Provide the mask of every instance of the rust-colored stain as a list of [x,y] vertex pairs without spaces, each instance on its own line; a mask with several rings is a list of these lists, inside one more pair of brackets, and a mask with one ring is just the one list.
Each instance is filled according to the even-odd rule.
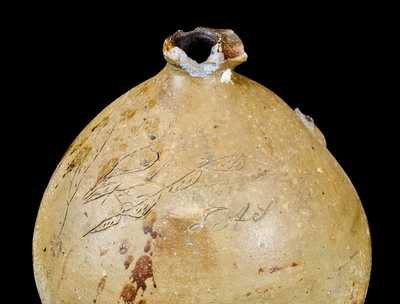
[[100,280],[97,287],[97,292],[96,297],[93,301],[93,303],[97,303],[97,300],[99,296],[104,289],[106,284],[107,275],[104,275]]
[[105,127],[108,123],[109,121],[109,117],[107,116],[105,116],[102,120],[93,127],[92,126],[91,132],[94,132],[96,129]]
[[222,42],[222,47],[224,55],[225,58],[228,59],[234,58],[240,56],[243,52],[243,48],[242,44],[238,41],[234,41],[231,39],[226,38],[228,37],[223,37]]
[[137,294],[137,290],[133,284],[129,283],[127,283],[123,288],[122,293],[121,291],[120,297],[123,301],[123,303],[128,304],[134,304],[135,299]]
[[151,258],[147,255],[142,255],[137,261],[130,277],[132,283],[136,283],[137,289],[138,292],[141,288],[143,292],[147,289],[146,280],[151,279],[153,280],[153,285],[156,289],[155,279],[154,281],[152,262]]
[[70,172],[76,167],[80,166],[82,163],[86,158],[92,149],[92,147],[88,146],[83,146],[75,156],[72,161],[68,164],[66,171],[64,174],[64,176],[68,173]]
[[175,43],[173,39],[172,38],[168,38],[170,39],[167,39],[164,41],[163,50],[167,52],[168,51],[174,47],[175,45]]
[[143,83],[137,87],[137,91],[138,95],[141,94],[143,94],[147,92],[149,88],[149,85],[152,83],[149,81],[147,81]]
[[[75,153],[78,150],[85,144],[89,137],[90,136],[87,136],[83,137],[78,137],[68,148],[64,155],[71,155]],[[79,142],[76,141],[79,139]]]
[[112,158],[107,162],[104,164],[100,170],[97,178],[97,182],[99,182],[103,179],[110,173],[117,163],[118,162],[118,158],[114,157],[115,158]]
[[125,270],[126,269],[128,269],[131,264],[132,263],[134,259],[132,255],[128,255],[125,260],[124,263]]
[[162,256],[170,258],[179,258],[180,263],[184,263],[187,268],[194,272],[203,271],[210,272],[208,271],[214,270],[217,264],[217,260],[215,255],[216,247],[214,242],[209,235],[208,229],[205,227],[193,233],[187,228],[194,224],[194,221],[190,219],[168,217],[162,220],[161,220],[158,229],[162,237],[156,239],[154,245],[154,252],[156,256]]
[[136,110],[130,109],[128,109],[123,112],[121,114],[122,119],[131,119],[136,114]]
[[153,239],[157,238],[158,234],[154,229],[154,227],[153,227],[156,220],[156,216],[154,212],[151,213],[147,215],[143,223],[143,230],[144,234],[150,234],[150,235]]
[[149,100],[147,104],[148,105],[148,109],[152,109],[156,104],[157,103],[155,99],[153,98],[149,99]]
[[99,282],[97,288],[98,293],[100,293],[104,290],[106,283],[107,275],[104,275]]
[[151,250],[151,242],[149,239],[146,243],[145,247],[144,248],[144,252],[147,253]]

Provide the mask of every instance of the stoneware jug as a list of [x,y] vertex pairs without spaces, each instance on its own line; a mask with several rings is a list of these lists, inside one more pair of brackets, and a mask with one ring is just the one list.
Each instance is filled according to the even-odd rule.
[[[285,304],[364,303],[369,280],[371,261],[370,236],[366,217],[356,192],[347,176],[327,149],[323,136],[310,117],[290,108],[275,94],[261,85],[232,71],[235,67],[247,59],[242,42],[232,30],[198,28],[189,32],[178,31],[164,41],[163,51],[167,64],[157,75],[130,90],[112,103],[93,119],[72,144],[56,169],[45,192],[37,218],[33,240],[33,259],[36,282],[43,304],[113,303],[136,304]],[[207,55],[202,60],[194,50],[207,49]]]

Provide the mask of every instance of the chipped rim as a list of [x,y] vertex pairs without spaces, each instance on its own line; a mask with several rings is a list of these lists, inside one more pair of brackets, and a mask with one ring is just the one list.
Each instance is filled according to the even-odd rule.
[[[247,60],[247,55],[244,49],[244,46],[239,36],[229,29],[217,29],[201,27],[197,27],[196,29],[186,32],[179,30],[164,40],[163,53],[165,58],[168,63],[180,69],[184,70],[190,75],[194,77],[204,77],[209,76],[218,70],[230,68],[233,69],[238,65]],[[204,62],[199,63],[189,57],[183,49],[179,47],[179,42],[192,36],[214,42],[208,57]]]

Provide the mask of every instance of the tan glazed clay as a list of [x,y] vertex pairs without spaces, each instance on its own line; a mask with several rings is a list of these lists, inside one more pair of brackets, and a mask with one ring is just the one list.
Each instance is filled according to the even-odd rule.
[[[43,198],[37,219],[33,242],[33,256],[36,281],[43,304],[113,304],[288,304],[359,304],[364,302],[369,280],[371,261],[370,237],[367,220],[356,192],[347,176],[326,148],[324,137],[309,117],[291,109],[275,94],[261,85],[232,71],[235,66],[245,61],[247,57],[240,38],[230,30],[198,28],[190,32],[179,31],[165,40],[163,52],[168,63],[160,73],[129,91],[105,108],[82,132],[73,143],[54,172]],[[190,57],[190,49],[195,43],[209,48],[209,57],[200,63]]]

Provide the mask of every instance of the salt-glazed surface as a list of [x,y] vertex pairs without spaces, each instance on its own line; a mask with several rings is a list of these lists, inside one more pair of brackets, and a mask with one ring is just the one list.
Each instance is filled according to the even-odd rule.
[[[135,304],[288,304],[360,304],[364,302],[369,280],[371,261],[370,236],[366,217],[356,191],[339,165],[326,148],[324,137],[308,116],[291,109],[275,94],[261,85],[234,72],[234,67],[247,59],[241,40],[232,31],[198,28],[190,32],[178,32],[165,40],[164,55],[168,63],[160,73],[129,91],[109,105],[86,127],[72,144],[56,169],[45,192],[37,218],[33,242],[34,270],[39,293],[44,304],[116,303]],[[210,44],[210,55],[206,61],[198,63],[185,52],[193,41]]]

